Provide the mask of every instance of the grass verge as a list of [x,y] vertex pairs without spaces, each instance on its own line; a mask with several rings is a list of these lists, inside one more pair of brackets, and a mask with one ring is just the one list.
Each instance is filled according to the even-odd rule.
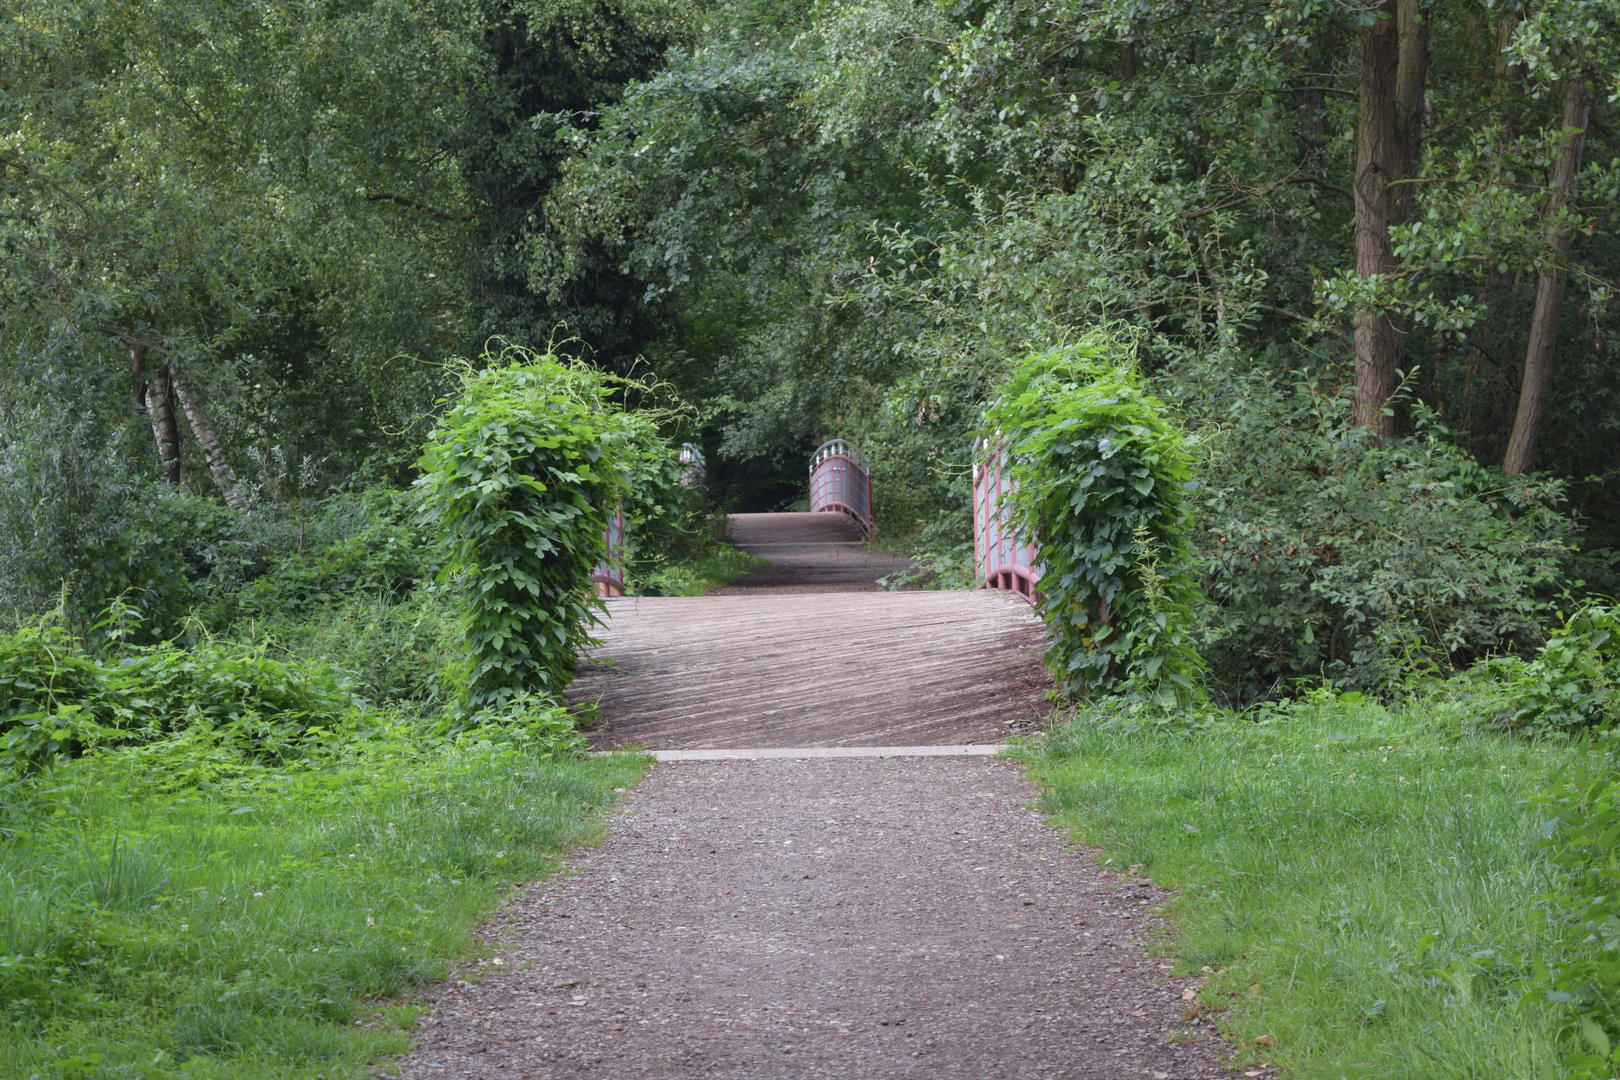
[[374,748],[344,767],[280,774],[235,790],[161,792],[164,763],[134,751],[81,759],[38,781],[0,781],[0,1011],[0,1076],[51,1078],[109,1077],[334,1078],[367,1075],[366,1065],[405,1049],[415,1010],[396,1003],[411,987],[438,978],[475,948],[468,931],[496,907],[505,884],[545,877],[570,845],[593,842],[605,832],[603,808],[642,774],[646,761],[633,756],[541,756],[484,745],[423,752],[402,746]]
[[1510,984],[1535,958],[1555,955],[1561,939],[1540,917],[1538,897],[1554,889],[1554,875],[1539,844],[1542,822],[1526,804],[1568,751],[1464,730],[1454,710],[1440,702],[1387,708],[1349,696],[1315,696],[1259,721],[1227,720],[1192,731],[1114,728],[1084,716],[1023,750],[1049,815],[1121,870],[1134,866],[1179,894],[1169,907],[1178,970],[1210,976],[1197,1002],[1237,1044],[1241,1063],[1269,1061],[1297,1080],[1385,1077],[1539,1079],[1557,1074],[1559,1021],[1545,1005],[1522,1004]]

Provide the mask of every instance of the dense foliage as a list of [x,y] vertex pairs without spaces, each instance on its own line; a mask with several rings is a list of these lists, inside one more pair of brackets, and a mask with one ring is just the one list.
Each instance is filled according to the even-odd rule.
[[622,423],[605,400],[611,389],[591,368],[513,347],[480,372],[467,372],[461,392],[430,435],[420,466],[424,517],[443,535],[448,553],[443,575],[456,582],[466,607],[461,628],[468,648],[467,699],[470,709],[500,707],[524,692],[556,693],[571,681],[577,650],[585,643],[594,600],[590,575],[607,557],[605,531],[626,487],[621,452],[628,440]]
[[[1200,647],[1220,685],[1236,701],[1285,692],[1299,681],[1326,678],[1351,689],[1377,690],[1415,671],[1456,671],[1491,653],[1526,652],[1538,647],[1554,617],[1551,599],[1565,589],[1575,529],[1565,513],[1562,485],[1546,478],[1504,477],[1457,449],[1435,417],[1414,406],[1411,435],[1379,445],[1351,419],[1346,397],[1301,374],[1278,376],[1260,370],[1225,377],[1219,410],[1188,403],[1199,423],[1198,487],[1192,497],[1198,572],[1213,606],[1205,610]],[[1200,387],[1182,384],[1176,394],[1186,402]]]
[[1188,570],[1190,520],[1185,505],[1192,474],[1184,435],[1167,419],[1163,404],[1146,393],[1129,353],[1100,333],[1069,347],[1024,358],[986,416],[984,443],[1007,455],[1006,473],[1014,484],[1014,519],[1024,535],[1037,537],[1042,570],[1040,610],[1051,640],[1047,659],[1064,685],[1084,694],[1130,692],[1150,696],[1168,706],[1195,696],[1202,665],[1193,644],[1193,613],[1201,598]]

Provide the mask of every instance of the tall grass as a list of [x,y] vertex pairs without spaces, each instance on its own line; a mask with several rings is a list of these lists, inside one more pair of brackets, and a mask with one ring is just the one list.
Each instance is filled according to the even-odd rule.
[[1169,908],[1175,931],[1167,945],[1184,971],[1211,975],[1201,997],[1249,1061],[1270,1060],[1299,1080],[1383,1077],[1533,1079],[1556,1075],[1558,1018],[1543,1006],[1521,1004],[1509,981],[1559,948],[1559,936],[1542,920],[1537,898],[1554,886],[1535,811],[1524,805],[1566,753],[1557,747],[1464,732],[1451,709],[1422,702],[1391,710],[1348,695],[1337,701],[1319,696],[1265,722],[1229,721],[1192,732],[1110,729],[1082,718],[1025,751],[1049,812],[1121,871],[1134,867],[1180,893]]
[[431,752],[382,747],[342,768],[276,775],[251,787],[160,795],[149,781],[150,756],[116,754],[72,762],[33,785],[13,782],[0,796],[0,1019],[0,1077],[312,1077],[365,1076],[364,1064],[405,1047],[405,1037],[378,1006],[445,972],[450,962],[469,953],[469,928],[493,909],[504,883],[544,877],[569,845],[593,841],[603,829],[600,810],[644,768],[637,758],[531,757],[484,746]]

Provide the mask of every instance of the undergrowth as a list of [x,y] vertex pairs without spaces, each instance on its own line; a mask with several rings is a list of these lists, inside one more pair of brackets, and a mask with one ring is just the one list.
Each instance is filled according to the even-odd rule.
[[627,583],[632,594],[655,596],[700,596],[715,588],[727,585],[769,561],[724,543],[717,542],[705,549],[700,549],[682,558],[674,559],[649,557],[632,565]]

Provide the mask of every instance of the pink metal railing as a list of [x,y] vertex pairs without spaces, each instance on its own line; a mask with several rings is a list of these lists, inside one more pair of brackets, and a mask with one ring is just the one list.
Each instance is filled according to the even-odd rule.
[[871,506],[871,482],[868,462],[864,455],[850,443],[842,439],[832,439],[821,445],[812,457],[810,464],[810,508],[811,512],[838,511],[850,516],[866,532],[870,532],[873,525]]
[[1012,524],[1011,494],[1017,486],[1004,472],[1005,444],[997,443],[983,460],[975,463],[973,475],[975,564],[979,587],[1006,589],[1016,592],[1035,603],[1038,597],[1037,587],[1044,568],[1037,562],[1037,545],[1018,536]]
[[695,487],[701,490],[706,487],[706,465],[701,449],[692,443],[683,443],[676,459],[681,466],[680,484],[685,487]]
[[604,534],[606,552],[603,562],[595,568],[592,577],[597,597],[616,597],[625,595],[625,524],[621,506],[617,506]]
[[[616,597],[626,595],[626,577],[625,523],[621,505],[617,505],[604,533],[605,551],[604,561],[594,568],[591,578],[598,597]],[[676,458],[681,467],[680,482],[683,486],[704,488],[706,475],[705,463],[701,450],[692,443],[684,443]]]

